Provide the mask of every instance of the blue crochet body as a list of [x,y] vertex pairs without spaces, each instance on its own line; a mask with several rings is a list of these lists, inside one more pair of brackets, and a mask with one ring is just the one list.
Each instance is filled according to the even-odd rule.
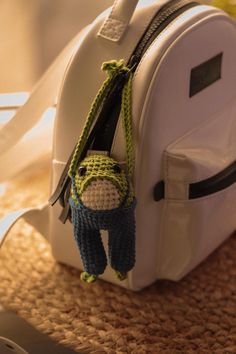
[[133,268],[135,263],[135,212],[136,200],[134,199],[131,205],[127,206],[124,203],[117,208],[110,210],[93,210],[84,206],[80,199],[78,199],[78,205],[71,197],[69,201],[71,207],[72,221],[74,229],[74,236],[79,248],[84,268],[84,270],[90,274],[98,275],[103,273],[107,264],[107,260],[101,237],[100,230],[108,230],[109,237],[108,246],[108,254],[111,267],[116,271],[123,273],[127,272]]

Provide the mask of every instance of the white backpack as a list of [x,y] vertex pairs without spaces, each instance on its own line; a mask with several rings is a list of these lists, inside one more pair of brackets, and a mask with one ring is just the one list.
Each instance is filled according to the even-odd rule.
[[[81,133],[92,102],[105,78],[100,68],[103,62],[123,59],[134,73],[132,85],[132,110],[135,153],[135,171],[133,181],[137,201],[136,214],[136,264],[126,280],[119,281],[108,266],[101,278],[105,280],[133,290],[139,290],[159,279],[179,280],[194,268],[228,237],[233,233],[236,227],[236,102],[236,26],[234,21],[222,11],[212,7],[185,0],[163,1],[141,1],[137,7],[138,0],[116,0],[112,9],[103,13],[75,39],[70,51],[64,52],[62,61],[53,68],[54,74],[47,74],[46,82],[51,75],[47,93],[39,84],[39,92],[44,94],[43,104],[37,102],[37,90],[14,118],[16,129],[13,135],[10,122],[0,133],[0,152],[9,151],[22,136],[25,131],[34,125],[46,107],[51,104],[54,80],[65,71],[58,101],[54,134],[52,168],[52,192],[63,190],[62,174]],[[62,223],[59,219],[62,209],[57,202],[53,207],[47,204],[37,209],[20,211],[7,216],[0,224],[2,241],[13,223],[22,215],[39,229],[50,242],[55,260],[83,270],[70,222]],[[97,121],[106,115],[106,121],[93,141],[93,149],[110,151],[111,156],[121,163],[125,161],[125,144],[119,110],[120,106],[119,89],[114,82],[113,92],[104,102]],[[108,244],[107,233],[103,232],[104,245]],[[30,117],[30,111],[33,116],[24,124],[24,117]]]

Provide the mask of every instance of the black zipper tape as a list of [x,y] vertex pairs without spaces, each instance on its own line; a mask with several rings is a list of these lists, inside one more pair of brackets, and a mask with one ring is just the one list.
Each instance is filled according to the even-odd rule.
[[164,199],[165,195],[165,182],[163,181],[161,181],[157,183],[156,184],[154,187],[153,191],[153,195],[154,201],[158,201],[157,202],[163,199]]
[[195,183],[191,183],[189,186],[189,199],[193,199],[202,197],[210,195],[225,189],[230,186],[236,182],[236,161],[233,162],[233,163],[217,174],[209,178]]
[[[216,193],[225,189],[229,187],[236,182],[236,161],[235,161],[223,170],[211,177],[194,183],[189,183],[189,192],[188,199],[195,199],[210,195]],[[157,202],[165,198],[165,182],[162,180],[157,183],[154,187],[153,192],[153,199]]]

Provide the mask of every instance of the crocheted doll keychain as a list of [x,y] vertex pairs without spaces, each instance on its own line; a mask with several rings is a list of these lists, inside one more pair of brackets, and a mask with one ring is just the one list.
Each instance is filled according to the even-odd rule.
[[[103,246],[100,230],[108,230],[108,255],[110,264],[119,280],[124,280],[127,276],[127,272],[133,268],[135,263],[135,209],[136,201],[131,183],[134,166],[134,158],[132,136],[131,100],[132,75],[129,69],[124,65],[124,60],[105,62],[101,69],[107,72],[108,77],[97,94],[87,118],[84,128],[74,153],[68,173],[72,181],[71,196],[69,200],[75,239],[79,248],[84,269],[81,275],[81,279],[88,283],[94,282],[99,275],[103,273],[107,265],[106,253]],[[126,169],[122,168],[113,158],[97,152],[86,157],[81,162],[81,154],[98,111],[116,77],[123,73],[129,77],[123,89],[122,96],[122,119],[126,145]]]

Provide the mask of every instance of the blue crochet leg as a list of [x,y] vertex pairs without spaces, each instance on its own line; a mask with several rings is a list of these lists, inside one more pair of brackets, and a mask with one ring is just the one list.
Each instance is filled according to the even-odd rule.
[[122,274],[116,274],[121,280],[125,278],[125,274],[134,267],[135,261],[135,220],[134,213],[130,213],[129,215],[120,221],[120,223],[118,227],[110,229],[109,232],[109,257],[111,266],[116,272]]
[[103,273],[106,267],[107,263],[106,255],[99,230],[87,228],[82,222],[79,223],[74,223],[74,235],[79,248],[82,261],[85,271],[90,275],[94,275],[96,276]]

